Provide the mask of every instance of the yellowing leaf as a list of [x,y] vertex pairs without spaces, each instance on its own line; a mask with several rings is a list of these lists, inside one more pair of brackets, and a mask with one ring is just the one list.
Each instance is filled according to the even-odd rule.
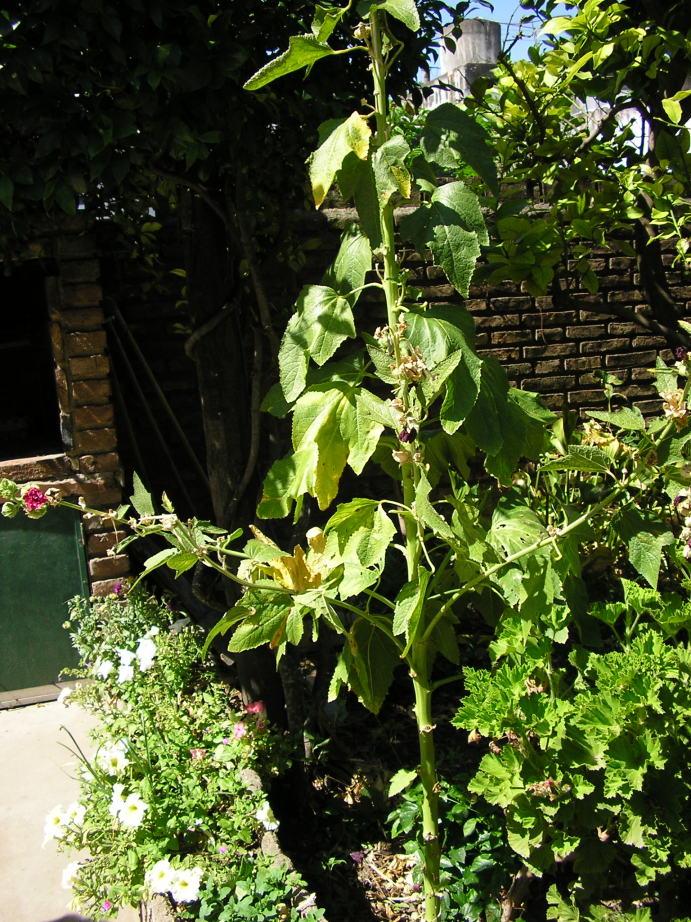
[[266,574],[274,578],[288,589],[300,592],[320,586],[322,581],[322,574],[318,571],[313,571],[309,564],[301,547],[296,545],[293,555],[287,555],[278,559],[265,569]]
[[364,161],[368,156],[371,131],[367,122],[358,112],[353,112],[347,120],[337,120],[327,123],[328,127],[334,126],[324,141],[309,159],[309,174],[316,207],[320,207],[345,159],[350,153],[354,153],[357,158]]

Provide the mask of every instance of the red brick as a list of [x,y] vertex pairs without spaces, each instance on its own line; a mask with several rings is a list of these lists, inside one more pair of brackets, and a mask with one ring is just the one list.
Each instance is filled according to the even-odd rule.
[[92,259],[88,260],[65,260],[60,263],[60,277],[63,282],[69,284],[98,281],[100,274],[100,265],[98,259]]
[[569,404],[581,406],[585,405],[592,407],[602,406],[604,402],[603,390],[599,390],[592,390],[574,391],[570,392],[568,396]]
[[87,553],[92,557],[103,557],[107,555],[107,551],[113,548],[122,540],[126,537],[126,533],[123,529],[119,531],[109,531],[89,535],[87,539]]
[[102,290],[100,285],[92,284],[81,284],[73,286],[69,285],[64,285],[62,289],[62,303],[67,307],[85,307],[98,306],[102,299]]
[[104,379],[88,380],[75,381],[72,388],[72,398],[75,406],[98,405],[110,402],[111,390],[110,380]]
[[106,349],[106,335],[105,331],[93,331],[87,332],[71,333],[66,336],[68,354],[71,356],[91,356],[103,353]]
[[510,380],[515,381],[526,375],[532,374],[533,368],[531,364],[525,363],[518,363],[514,364],[508,363],[510,364],[503,364],[503,367]]
[[569,358],[564,359],[564,366],[566,370],[572,370],[579,371],[587,369],[592,369],[601,367],[602,363],[602,356],[585,356],[587,357]]
[[577,318],[576,311],[572,311],[533,313],[527,313],[522,316],[522,324],[524,327],[542,329],[548,327],[553,327],[556,323],[563,326],[574,322]]
[[576,326],[568,326],[566,330],[567,339],[582,340],[594,338],[606,335],[606,327],[601,324],[585,324]]
[[538,378],[528,378],[523,381],[523,388],[540,392],[566,392],[576,384],[576,378],[572,375],[557,376]]
[[491,340],[493,345],[507,345],[519,343],[532,342],[532,335],[530,331],[524,330],[498,330],[491,333]]
[[506,314],[491,313],[480,317],[476,317],[477,326],[479,330],[492,329],[498,328],[505,330],[506,328],[517,327],[519,323],[519,315],[515,314],[506,315]]
[[121,554],[110,557],[94,558],[88,561],[89,572],[92,578],[97,579],[102,579],[113,578],[127,574],[129,571],[129,557],[125,554]]
[[101,429],[92,429],[82,430],[75,433],[74,442],[74,449],[79,452],[110,452],[115,448],[117,443],[115,430],[111,428],[105,428]]
[[69,361],[70,372],[73,379],[79,380],[105,378],[109,374],[110,366],[108,358],[102,355],[73,358]]
[[636,261],[634,257],[614,256],[609,258],[610,268],[615,270],[624,269],[630,269],[636,267]]
[[645,299],[639,290],[619,290],[617,291],[610,291],[608,294],[608,301],[619,303],[634,304],[643,303]]
[[577,345],[574,343],[549,343],[551,344],[525,346],[522,350],[526,359],[557,356],[567,356],[577,354]]
[[105,404],[100,406],[91,406],[74,409],[72,416],[73,422],[76,429],[94,429],[108,427],[113,427],[114,415],[112,404]]
[[100,472],[104,473],[121,472],[121,466],[119,457],[116,452],[110,452],[96,455],[86,454],[79,456],[79,465],[80,471],[87,474]]
[[64,328],[68,331],[85,331],[97,329],[102,329],[104,322],[104,311],[99,307],[95,307],[71,310],[67,309],[61,313],[61,317]]
[[561,360],[557,359],[553,359],[536,363],[534,367],[534,373],[538,375],[551,374],[557,373],[563,370]]
[[643,367],[654,366],[656,358],[656,351],[648,351],[646,352],[631,352],[624,355],[614,354],[607,354],[605,357],[605,363],[607,367],[619,366],[620,367],[632,367],[630,366]]
[[[114,593],[116,587],[122,582],[121,578],[116,579],[100,580],[91,581],[91,591],[94,596],[103,597]],[[128,575],[127,573],[122,575]]]
[[632,348],[654,348],[658,351],[668,350],[670,357],[671,355],[671,351],[669,351],[665,340],[661,336],[646,335],[636,336],[632,341]]
[[640,327],[634,322],[611,322],[608,327],[608,333],[612,336],[618,336],[634,334],[640,331]]
[[605,354],[613,350],[620,350],[625,349],[630,346],[629,340],[622,338],[617,339],[601,340],[593,342],[581,342],[580,349],[581,354]]

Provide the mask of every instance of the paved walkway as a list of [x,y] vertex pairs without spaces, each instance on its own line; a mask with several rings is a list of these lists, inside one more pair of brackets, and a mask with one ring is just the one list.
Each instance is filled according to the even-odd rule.
[[[66,707],[53,701],[0,711],[0,895],[0,916],[3,922],[48,922],[69,912],[70,891],[61,888],[61,872],[74,857],[64,853],[59,854],[51,841],[42,849],[44,820],[47,813],[58,804],[66,806],[78,798],[78,785],[75,779],[77,760],[64,746],[74,747],[63,727],[69,729],[81,747],[89,750],[88,731],[94,719],[74,705]],[[117,922],[135,922],[139,915],[129,910],[121,913]]]

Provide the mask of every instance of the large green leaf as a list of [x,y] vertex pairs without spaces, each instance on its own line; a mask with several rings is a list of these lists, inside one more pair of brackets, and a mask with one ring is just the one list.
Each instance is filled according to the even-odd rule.
[[361,227],[369,239],[372,249],[377,249],[381,244],[382,240],[381,217],[373,168],[371,158],[366,161],[361,160],[352,152],[345,159],[337,176],[337,180],[343,201],[353,200],[360,220]]
[[145,517],[154,515],[155,511],[152,499],[138,474],[134,471],[133,476],[133,494],[130,498],[130,502],[139,515]]
[[662,558],[662,548],[674,542],[674,537],[671,532],[666,532],[656,535],[643,531],[633,536],[628,543],[629,561],[639,574],[655,589],[657,585]]
[[407,337],[411,344],[419,348],[429,369],[429,382],[423,382],[422,389],[423,396],[435,394],[440,378],[445,385],[445,396],[440,412],[441,424],[445,431],[451,434],[457,430],[476,402],[480,387],[483,361],[473,349],[474,329],[473,319],[463,307],[452,305],[438,305],[426,311],[410,311],[406,316],[408,324]]
[[353,307],[358,298],[359,292],[353,294],[353,290],[359,288],[364,285],[366,276],[372,265],[372,250],[368,238],[354,225],[343,234],[341,244],[336,258],[324,275],[322,283],[331,288],[339,295],[347,299]]
[[345,560],[366,567],[379,567],[383,564],[385,556],[395,534],[395,527],[390,517],[379,502],[368,499],[354,499],[348,503],[340,504],[325,526],[325,531],[331,540],[336,540],[339,555]]
[[289,599],[286,595],[286,603],[272,603],[268,600],[257,607],[256,611],[239,624],[232,636],[227,649],[231,652],[240,652],[259,647],[266,643],[272,644],[284,630],[291,607]]
[[457,105],[450,103],[444,103],[428,113],[421,139],[421,147],[426,158],[448,171],[455,171],[464,162],[474,170],[487,184],[494,193],[499,194],[496,166],[493,152],[486,130]]
[[383,632],[363,619],[358,618],[351,629],[343,653],[348,679],[348,684],[364,706],[373,713],[378,713],[389,689],[395,668],[400,662],[397,649]]
[[411,31],[418,31],[420,28],[420,20],[415,0],[363,0],[358,5],[358,12],[361,17],[366,17],[370,11],[380,9],[385,11],[408,27]]
[[620,429],[631,431],[644,431],[646,427],[645,419],[640,411],[636,406],[622,408],[614,412],[602,411],[588,411],[588,415],[593,418],[610,424]]
[[344,120],[333,120],[327,123],[328,133],[325,139],[309,159],[309,172],[315,204],[317,208],[322,204],[337,174],[341,169],[347,156],[352,153],[359,159],[363,161],[367,160],[371,133],[367,120],[357,112],[353,112],[350,117]]
[[393,622],[393,633],[397,635],[404,634],[407,648],[415,641],[422,616],[427,588],[431,574],[428,570],[420,566],[416,577],[403,586],[396,597]]
[[444,270],[449,280],[460,293],[467,297],[476,262],[481,253],[480,246],[490,243],[477,196],[463,182],[452,182],[436,189],[429,203],[421,205],[417,210],[403,218],[400,223],[401,235],[415,245],[422,252],[429,247],[435,260]]
[[311,65],[320,59],[335,53],[328,45],[321,41],[313,34],[290,36],[288,50],[270,61],[250,78],[244,85],[245,90],[255,91],[283,76]]
[[547,537],[547,532],[543,524],[533,510],[524,504],[519,497],[509,494],[500,500],[493,515],[491,527],[488,537],[490,542],[495,548],[503,550],[506,555],[510,556]]
[[354,320],[350,302],[331,287],[324,285],[310,285],[304,287],[296,303],[296,312],[291,318],[284,334],[279,352],[279,376],[285,399],[290,402],[296,399],[304,390],[310,356],[320,367],[328,360],[344,340],[355,336]]
[[420,470],[415,492],[415,513],[417,518],[435,534],[449,542],[456,543],[456,537],[451,527],[437,511],[429,500],[429,495],[431,491],[431,487],[424,470]]
[[596,473],[605,473],[611,469],[611,459],[604,451],[596,446],[586,445],[570,446],[567,453],[562,457],[554,459],[542,465],[542,471],[563,470],[577,470]]
[[372,164],[379,203],[382,207],[387,205],[393,194],[398,193],[405,199],[409,199],[411,194],[411,178],[410,173],[405,164],[405,158],[410,152],[410,147],[402,136],[396,135],[387,141],[377,149],[372,158]]

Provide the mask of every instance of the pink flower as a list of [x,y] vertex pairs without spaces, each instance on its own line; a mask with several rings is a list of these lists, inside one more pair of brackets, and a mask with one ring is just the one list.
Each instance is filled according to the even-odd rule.
[[207,750],[202,748],[194,748],[189,750],[192,760],[200,760],[204,758],[207,754]]
[[219,846],[218,851],[221,854],[226,854],[228,850],[227,846],[223,845]]
[[222,743],[225,745],[231,744],[230,743],[231,741],[229,737],[226,737],[222,739]]
[[239,722],[234,725],[233,734],[233,738],[236,740],[243,738],[248,732],[247,726],[243,722]]
[[110,900],[105,900],[102,904],[102,910],[107,912],[108,911],[112,908],[112,904]]
[[246,705],[245,711],[249,714],[261,714],[265,713],[265,704],[261,701],[256,701]]
[[23,501],[27,511],[34,511],[39,509],[46,505],[49,501],[48,497],[37,487],[31,487],[23,494]]

